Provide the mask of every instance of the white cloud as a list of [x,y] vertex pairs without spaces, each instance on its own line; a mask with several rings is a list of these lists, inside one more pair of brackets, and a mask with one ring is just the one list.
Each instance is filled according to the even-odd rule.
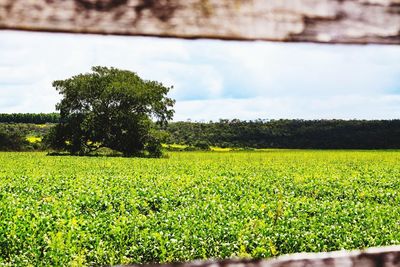
[[399,118],[400,72],[400,47],[371,45],[363,46],[270,43],[266,42],[229,42],[204,40],[198,41],[188,40],[108,36],[35,33],[2,31],[0,37],[0,112],[51,112],[60,98],[51,85],[52,81],[67,78],[78,73],[89,72],[92,65],[103,65],[132,70],[138,73],[142,78],[161,81],[168,86],[175,86],[169,95],[177,100],[175,118],[184,120],[188,118],[199,119],[240,118],[244,119],[267,118],[334,118]]
[[400,89],[400,48],[392,46],[380,46],[376,45],[362,46],[299,44],[282,44],[257,42],[244,46],[237,44],[230,46],[227,52],[227,57],[236,62],[238,67],[231,71],[247,82],[243,86],[251,96],[278,96],[283,94],[300,96],[316,94],[321,95],[327,95],[341,93],[381,93],[394,84]]
[[394,95],[369,96],[355,95],[337,95],[335,96],[318,98],[294,97],[251,98],[247,99],[221,99],[205,100],[181,101],[176,104],[176,112],[175,121],[184,121],[188,119],[199,121],[219,120],[219,118],[232,119],[236,118],[244,120],[265,119],[372,119],[396,119],[400,118],[400,95]]

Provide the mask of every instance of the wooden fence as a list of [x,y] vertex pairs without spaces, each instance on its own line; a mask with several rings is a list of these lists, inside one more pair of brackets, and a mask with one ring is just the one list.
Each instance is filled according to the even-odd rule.
[[[233,40],[260,40],[296,42],[349,43],[358,44],[371,43],[400,45],[400,0],[28,0],[0,0],[0,29],[60,32],[151,36],[189,38],[211,38]],[[198,262],[161,265],[152,265],[164,267],[314,267],[335,267],[339,266],[366,267],[387,267],[400,266],[400,245],[391,247],[373,248],[361,251],[342,251],[326,253],[303,253],[284,256],[268,260],[237,260]]]
[[43,31],[129,35],[140,35],[187,38],[207,38],[249,40],[260,40],[300,42],[400,44],[400,0],[28,0],[0,0],[0,29],[9,29]]
[[[400,246],[388,246],[390,247],[372,248],[360,251],[341,251],[322,253],[301,253],[283,256],[274,259],[260,260],[236,260],[214,261],[197,261],[189,263],[184,263],[157,265],[148,265],[148,267],[391,267],[400,266]],[[131,267],[144,267],[137,265],[131,265]]]

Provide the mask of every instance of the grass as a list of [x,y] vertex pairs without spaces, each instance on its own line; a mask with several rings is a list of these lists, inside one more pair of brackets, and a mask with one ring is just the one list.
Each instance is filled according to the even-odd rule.
[[211,258],[248,257],[258,258],[303,251],[327,251],[341,249],[351,249],[400,243],[400,151],[317,151],[295,150],[267,150],[244,152],[170,152],[169,157],[164,159],[87,157],[51,157],[41,153],[0,153],[0,265],[76,265],[91,265],[182,261]]

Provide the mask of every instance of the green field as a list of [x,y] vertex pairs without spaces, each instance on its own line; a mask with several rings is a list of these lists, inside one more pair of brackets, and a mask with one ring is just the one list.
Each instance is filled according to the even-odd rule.
[[338,151],[266,150],[250,152],[172,152],[162,159],[91,157],[47,156],[43,153],[0,153],[0,265],[86,265],[182,261],[207,258],[252,257],[258,258],[303,251],[324,251],[396,244],[400,244],[400,151]]

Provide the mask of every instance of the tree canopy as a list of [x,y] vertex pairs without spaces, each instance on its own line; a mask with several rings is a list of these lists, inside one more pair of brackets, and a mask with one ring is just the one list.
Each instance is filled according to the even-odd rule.
[[92,73],[80,74],[68,79],[54,81],[53,86],[62,96],[61,101],[55,106],[60,113],[60,123],[55,127],[50,136],[50,144],[51,148],[66,150],[73,154],[87,154],[101,147],[107,147],[121,152],[126,156],[149,154],[156,156],[161,156],[161,145],[153,121],[162,126],[172,119],[174,111],[172,107],[176,101],[166,96],[172,87],[166,87],[160,82],[142,79],[136,73],[126,70],[97,66],[92,68]]

